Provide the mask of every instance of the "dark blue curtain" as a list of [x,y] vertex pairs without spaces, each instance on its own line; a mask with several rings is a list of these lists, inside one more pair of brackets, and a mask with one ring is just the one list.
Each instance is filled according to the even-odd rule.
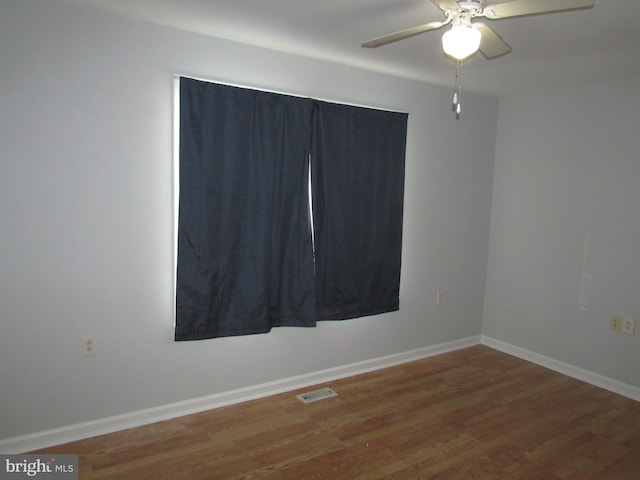
[[[268,332],[273,326],[314,326],[317,320],[344,319],[398,310],[400,277],[405,144],[407,115],[330,103],[180,78],[180,180],[175,339],[179,341]],[[311,165],[315,252],[312,236],[308,185],[310,158]]]
[[312,127],[313,100],[245,89],[182,78],[180,86],[180,195],[179,204],[176,321],[175,340],[190,340],[268,332],[274,326],[315,326],[314,269],[308,194],[309,152]]
[[314,214],[317,316],[317,320],[338,320],[377,314],[399,309],[399,292],[401,264],[405,157],[407,114],[316,101],[312,155],[313,209]]

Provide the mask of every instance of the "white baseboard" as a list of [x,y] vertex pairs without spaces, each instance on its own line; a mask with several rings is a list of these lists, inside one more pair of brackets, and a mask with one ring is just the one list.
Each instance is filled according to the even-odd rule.
[[481,343],[486,346],[547,368],[618,394],[635,400],[640,401],[640,388],[588,371],[572,365],[561,362],[550,357],[544,356],[493,338],[485,336],[481,336]]
[[21,453],[79,440],[152,423],[273,395],[393,366],[457,350],[479,344],[482,337],[476,336],[454,341],[328,369],[235,390],[110,417],[7,439],[0,439],[0,452],[6,454]]
[[92,421],[7,439],[0,439],[0,453],[7,454],[20,453],[109,433],[234,404],[324,383],[421,359],[481,344],[608,390],[635,400],[640,401],[640,388],[626,384],[495,339],[487,336],[475,336],[467,338],[364,361],[235,390]]

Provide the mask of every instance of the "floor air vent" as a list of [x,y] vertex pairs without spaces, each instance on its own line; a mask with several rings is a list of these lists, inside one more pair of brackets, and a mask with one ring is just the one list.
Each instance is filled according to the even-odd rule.
[[297,395],[297,398],[304,403],[310,403],[332,397],[337,396],[337,393],[330,388],[323,388],[321,389],[304,393]]

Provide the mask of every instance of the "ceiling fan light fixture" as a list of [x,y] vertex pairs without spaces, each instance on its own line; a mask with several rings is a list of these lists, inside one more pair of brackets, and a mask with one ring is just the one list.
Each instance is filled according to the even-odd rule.
[[457,60],[462,60],[468,57],[474,53],[479,49],[481,41],[481,34],[479,30],[472,25],[466,25],[454,24],[451,29],[444,33],[442,37],[442,46],[445,54]]

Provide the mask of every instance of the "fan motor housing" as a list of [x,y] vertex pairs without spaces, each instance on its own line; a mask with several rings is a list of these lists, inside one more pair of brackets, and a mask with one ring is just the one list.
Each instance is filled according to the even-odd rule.
[[473,14],[478,14],[482,12],[485,6],[485,0],[463,0],[457,2],[461,10],[467,11]]

